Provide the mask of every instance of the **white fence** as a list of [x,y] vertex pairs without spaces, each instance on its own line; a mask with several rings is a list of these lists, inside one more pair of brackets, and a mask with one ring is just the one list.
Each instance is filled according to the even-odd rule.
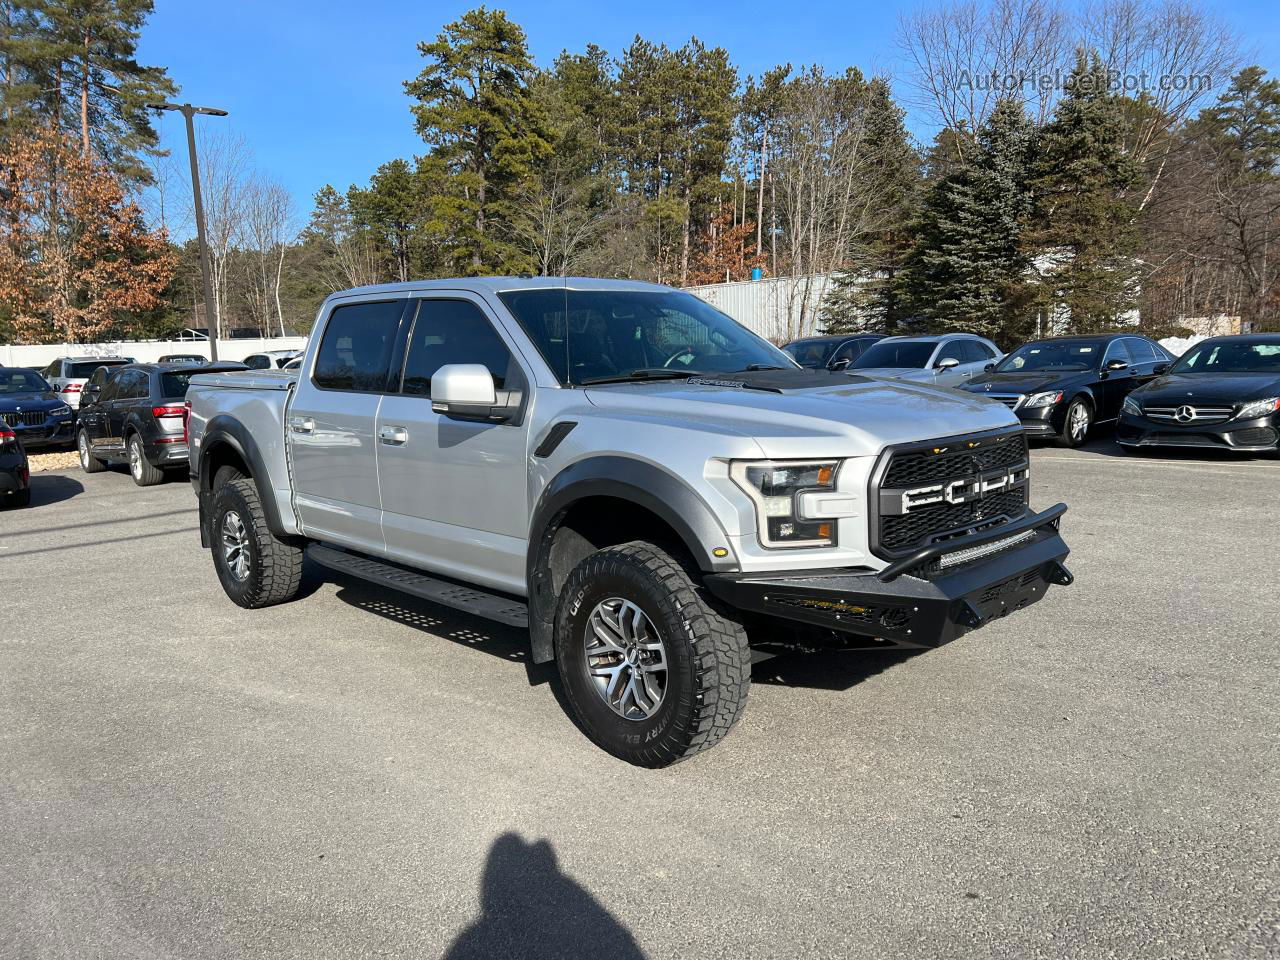
[[818,308],[831,282],[833,273],[794,277],[786,277],[686,287],[686,291],[699,297],[761,336],[776,340],[787,340],[815,333]]
[[[42,368],[58,357],[126,356],[140,362],[154,362],[164,355],[175,354],[198,354],[209,357],[209,344],[207,340],[189,341],[120,341],[94,344],[0,345],[0,366]],[[259,339],[219,339],[218,344],[219,360],[242,361],[251,354],[271,350],[300,350],[306,345],[306,336]]]

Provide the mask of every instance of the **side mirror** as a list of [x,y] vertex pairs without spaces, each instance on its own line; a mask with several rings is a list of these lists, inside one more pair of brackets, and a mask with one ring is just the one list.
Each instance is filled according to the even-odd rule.
[[431,405],[434,412],[458,419],[487,420],[499,422],[511,419],[519,405],[518,392],[504,390],[504,402],[500,403],[490,371],[483,364],[448,364],[439,368],[431,377]]
[[960,362],[957,358],[945,358],[939,361],[934,365],[938,369],[950,369],[958,366]]
[[1107,362],[1105,369],[1108,371],[1117,371],[1126,369],[1129,365],[1126,361],[1116,359]]
[[994,362],[990,362],[984,365],[984,372],[991,372],[995,370],[996,365]]
[[1170,366],[1170,362],[1163,362],[1156,365],[1153,369],[1153,375],[1160,376],[1168,372]]
[[847,358],[834,361],[829,365],[829,369],[836,371],[843,370],[848,367],[851,361]]

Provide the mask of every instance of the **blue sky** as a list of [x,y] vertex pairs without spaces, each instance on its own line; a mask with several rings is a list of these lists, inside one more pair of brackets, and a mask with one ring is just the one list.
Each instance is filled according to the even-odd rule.
[[[256,167],[287,185],[304,214],[315,191],[328,182],[343,190],[351,183],[363,183],[381,162],[425,151],[414,131],[402,82],[416,75],[423,62],[415,46],[479,1],[450,3],[397,0],[346,2],[156,0],[157,9],[143,33],[139,61],[164,66],[182,89],[180,99],[227,109],[231,117],[196,121],[221,125],[245,139]],[[678,46],[694,34],[709,46],[723,45],[744,76],[784,62],[815,62],[835,70],[854,64],[867,73],[904,74],[895,39],[898,14],[915,4],[815,2],[802,3],[647,0],[639,5],[579,0],[524,2],[494,3],[525,28],[536,63],[547,66],[562,49],[580,51],[591,41],[617,54],[637,35]],[[1272,72],[1280,70],[1280,17],[1265,0],[1216,1],[1209,5],[1245,38],[1255,60]],[[186,164],[181,118],[170,115],[160,123],[164,145]],[[917,133],[928,134],[918,118],[911,124]]]

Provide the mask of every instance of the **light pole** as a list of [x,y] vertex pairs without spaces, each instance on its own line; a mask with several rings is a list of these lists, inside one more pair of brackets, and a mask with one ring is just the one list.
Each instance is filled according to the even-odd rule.
[[214,108],[193,106],[189,104],[158,103],[149,105],[158,110],[177,111],[182,113],[185,119],[190,163],[199,252],[206,309],[206,317],[209,327],[210,361],[217,362],[218,320],[216,315],[206,234],[193,121],[193,115],[228,116],[227,111]]

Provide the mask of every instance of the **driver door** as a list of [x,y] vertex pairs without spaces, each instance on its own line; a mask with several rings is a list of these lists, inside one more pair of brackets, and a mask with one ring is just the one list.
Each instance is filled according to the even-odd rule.
[[[972,375],[972,370],[967,366],[964,351],[964,342],[960,340],[952,340],[943,344],[933,359],[934,382],[940,386],[955,387],[967,381]],[[954,359],[959,365],[945,368],[940,365],[947,359]]]
[[[462,291],[435,291],[419,299],[408,338],[402,376],[393,378],[379,410],[375,430],[384,540],[389,558],[517,594],[525,593],[529,505],[527,483],[529,382],[512,349],[480,298]],[[445,364],[482,364],[489,370],[497,390],[521,390],[524,398],[520,414],[504,423],[454,417],[432,411],[431,376]]]
[[[1125,338],[1114,340],[1109,344],[1102,361],[1100,381],[1097,388],[1102,397],[1101,409],[1096,413],[1095,421],[1105,421],[1117,418],[1124,398],[1137,384],[1134,360],[1127,347]],[[1127,366],[1118,370],[1107,370],[1107,365],[1116,360],[1123,361]]]

